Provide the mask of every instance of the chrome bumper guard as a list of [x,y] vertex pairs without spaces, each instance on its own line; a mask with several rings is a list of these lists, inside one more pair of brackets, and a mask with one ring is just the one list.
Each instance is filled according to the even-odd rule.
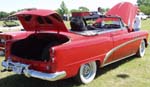
[[53,73],[45,73],[38,71],[34,70],[31,70],[27,67],[29,67],[29,65],[16,62],[12,62],[11,60],[6,60],[8,61],[4,61],[3,60],[2,65],[6,70],[10,71],[11,70],[17,74],[23,74],[28,77],[31,77],[38,78],[43,80],[54,81],[64,78],[66,76],[66,72],[65,71]]

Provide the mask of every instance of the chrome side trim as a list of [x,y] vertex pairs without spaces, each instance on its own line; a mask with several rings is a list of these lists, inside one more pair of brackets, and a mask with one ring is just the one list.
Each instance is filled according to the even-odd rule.
[[118,46],[110,50],[106,55],[103,61],[102,66],[104,66],[109,57],[117,50],[122,47],[126,45],[141,39],[146,38],[144,37],[139,37],[141,38],[136,38],[132,40],[130,40],[122,44],[121,44]]
[[8,61],[4,61],[3,60],[2,65],[5,69],[5,70],[9,71],[10,70],[14,70],[12,69],[16,66],[23,67],[22,72],[21,73],[15,72],[17,74],[23,74],[28,77],[32,77],[44,80],[53,81],[59,80],[65,77],[66,76],[66,72],[64,71],[52,73],[46,73],[34,70],[27,68],[30,66],[25,64],[20,63],[16,62],[18,63],[14,62],[10,61],[12,60],[6,60]]
[[123,30],[121,28],[119,29],[113,29],[109,30],[107,29],[103,29],[91,30],[79,32],[75,31],[69,31],[72,33],[78,34],[84,36],[93,36],[97,35],[111,32]]
[[114,61],[107,63],[102,65],[101,67],[103,67],[116,62],[129,57],[135,55],[137,53],[133,53],[133,54],[126,56]]

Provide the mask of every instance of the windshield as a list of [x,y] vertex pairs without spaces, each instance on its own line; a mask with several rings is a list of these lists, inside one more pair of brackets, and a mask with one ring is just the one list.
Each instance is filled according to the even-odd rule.
[[107,29],[118,29],[124,26],[120,18],[114,17],[115,18],[110,17],[106,17],[104,18],[100,18],[92,25],[95,26],[96,28]]

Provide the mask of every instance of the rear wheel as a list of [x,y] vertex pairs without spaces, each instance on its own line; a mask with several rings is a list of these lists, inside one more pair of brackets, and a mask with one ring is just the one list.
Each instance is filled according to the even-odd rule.
[[93,62],[88,63],[81,65],[81,66],[78,73],[76,77],[76,80],[80,83],[86,84],[91,82],[95,77],[97,69],[97,66],[95,61]]
[[145,42],[146,41],[142,40],[139,47],[137,53],[135,54],[139,57],[143,57],[145,53]]

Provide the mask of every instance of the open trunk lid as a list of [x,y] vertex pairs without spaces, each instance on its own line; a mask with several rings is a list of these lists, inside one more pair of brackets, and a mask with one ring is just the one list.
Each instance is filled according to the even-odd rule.
[[66,32],[68,31],[63,21],[59,15],[54,11],[50,10],[36,9],[32,10],[27,10],[19,12],[15,14],[18,18],[26,31],[51,31],[49,30],[59,31],[57,32],[62,31]]

